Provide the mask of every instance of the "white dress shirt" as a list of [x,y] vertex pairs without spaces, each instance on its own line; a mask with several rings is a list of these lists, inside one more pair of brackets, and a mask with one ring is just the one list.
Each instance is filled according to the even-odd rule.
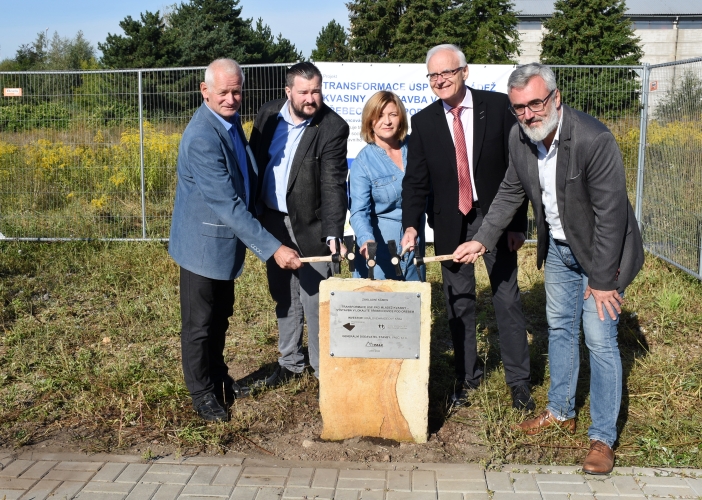
[[[474,112],[472,96],[470,89],[466,86],[466,94],[460,106],[464,107],[460,115],[461,121],[463,126],[466,143],[469,165],[471,183],[473,194],[473,200],[477,201],[478,197],[475,185],[474,177],[473,156],[473,120]],[[455,143],[453,128],[453,122],[454,118],[450,111],[453,108],[442,101],[449,129],[452,139]]]
[[562,123],[562,117],[561,115],[557,130],[549,150],[547,151],[543,141],[533,142],[537,146],[537,151],[539,178],[546,221],[549,225],[551,234],[554,239],[562,241],[567,241],[562,226],[558,208],[556,184],[556,173],[559,139]]

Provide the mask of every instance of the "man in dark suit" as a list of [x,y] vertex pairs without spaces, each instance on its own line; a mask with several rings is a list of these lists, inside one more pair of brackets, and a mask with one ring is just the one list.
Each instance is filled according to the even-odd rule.
[[622,366],[617,340],[617,328],[624,292],[643,265],[644,255],[641,237],[632,207],[628,200],[622,158],[615,139],[607,127],[589,115],[562,105],[554,74],[550,69],[536,62],[514,70],[508,81],[509,99],[520,126],[512,129],[509,140],[510,166],[490,211],[472,242],[461,245],[454,254],[456,261],[471,262],[493,246],[525,199],[531,200],[538,230],[537,266],[545,265],[546,308],[549,331],[550,386],[547,409],[536,417],[523,422],[518,426],[530,436],[547,427],[556,426],[575,433],[575,401],[580,359],[579,338],[581,320],[590,358],[590,412],[592,423],[588,431],[591,447],[583,465],[584,473],[607,474],[612,470],[614,462],[613,446],[617,438],[616,426],[622,396]]
[[[348,170],[346,157],[349,128],[345,121],[322,102],[322,74],[311,62],[294,64],[286,73],[286,99],[270,101],[262,106],[255,120],[251,141],[255,157],[262,170],[259,187],[263,211],[260,221],[273,235],[305,256],[322,256],[336,251],[337,239],[342,238],[347,208],[346,178]],[[276,315],[278,320],[280,357],[275,372],[259,385],[274,387],[300,375],[305,366],[302,344],[303,324],[307,320],[309,362],[317,376],[319,368],[319,283],[331,275],[331,263],[311,263],[295,271],[281,269],[269,261],[267,267],[270,294],[276,303]]]
[[240,107],[244,77],[239,65],[231,59],[218,59],[208,66],[200,88],[204,101],[187,126],[180,143],[177,167],[177,184],[170,236],[169,253],[180,266],[180,291],[182,326],[181,341],[184,378],[196,410],[204,421],[219,421],[228,419],[225,407],[238,397],[246,397],[249,388],[238,386],[230,375],[223,355],[228,319],[233,313],[234,291],[233,280],[241,274],[247,246],[260,260],[273,260],[282,267],[294,269],[302,265],[296,252],[285,246],[261,226],[250,211],[254,208],[257,177],[257,167],[243,132],[237,111]]
[[[436,254],[451,254],[461,243],[472,239],[489,209],[507,168],[507,137],[514,122],[505,94],[476,90],[465,86],[468,70],[464,54],[454,45],[440,45],[429,50],[427,57],[428,75],[432,89],[439,99],[412,117],[412,131],[409,141],[407,168],[403,183],[402,205],[404,234],[402,245],[415,244],[420,221],[432,186],[435,192],[433,207],[427,207],[433,217]],[[485,263],[489,275],[499,332],[501,354],[507,383],[511,389],[514,408],[533,409],[535,405],[530,393],[530,368],[528,344],[517,279],[517,251],[523,244],[527,227],[526,203],[514,218],[505,236],[495,243]],[[479,385],[483,376],[477,353],[475,309],[476,305],[474,265],[461,265],[448,261],[442,265],[443,285],[455,357],[456,389],[450,400],[456,407],[466,404],[468,393]]]

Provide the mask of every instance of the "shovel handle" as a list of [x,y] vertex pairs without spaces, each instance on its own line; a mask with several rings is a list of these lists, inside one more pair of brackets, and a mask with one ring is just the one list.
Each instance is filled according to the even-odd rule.
[[332,254],[327,256],[319,256],[305,257],[301,257],[299,260],[304,263],[308,263],[329,262],[333,262],[333,258]]
[[453,254],[449,255],[445,255],[433,256],[421,258],[415,258],[414,261],[415,265],[420,265],[423,263],[446,261],[453,260]]

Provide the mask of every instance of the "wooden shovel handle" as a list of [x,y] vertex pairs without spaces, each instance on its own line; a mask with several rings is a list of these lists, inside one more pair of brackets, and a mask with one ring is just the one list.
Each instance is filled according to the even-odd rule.
[[448,254],[450,255],[442,255],[436,256],[424,257],[424,262],[433,262],[444,261],[453,260],[453,254]]
[[329,256],[320,256],[306,257],[302,257],[301,256],[300,261],[304,263],[309,263],[328,262],[332,262],[332,255],[327,255]]

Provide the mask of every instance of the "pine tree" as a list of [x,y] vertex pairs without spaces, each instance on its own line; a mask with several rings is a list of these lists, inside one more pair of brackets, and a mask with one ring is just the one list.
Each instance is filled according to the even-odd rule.
[[119,23],[125,34],[124,36],[108,33],[105,43],[98,43],[98,47],[103,53],[101,61],[104,65],[110,68],[156,68],[167,67],[175,64],[177,59],[176,47],[173,32],[167,30],[165,21],[158,11],[154,13],[146,11],[140,15],[140,20],[135,20],[129,15]]
[[425,62],[428,48],[446,42],[446,35],[443,29],[442,18],[448,6],[447,0],[413,0],[407,2],[394,35],[388,54],[390,60],[400,62]]
[[352,61],[371,62],[382,62],[387,61],[395,40],[395,34],[401,18],[406,9],[406,5],[410,0],[351,0],[346,5],[349,11],[350,28],[349,43],[351,51],[351,57]]
[[217,58],[226,57],[242,62],[246,61],[247,47],[252,38],[251,19],[245,19],[241,17],[242,8],[238,6],[240,0],[190,0],[176,6],[169,19],[179,48],[179,56],[176,64],[183,66],[205,66]]
[[352,60],[371,61],[424,62],[427,50],[436,44],[452,43],[462,48],[469,63],[510,63],[519,52],[519,39],[516,14],[511,0],[355,0],[347,3],[351,25],[349,40]]
[[514,57],[519,54],[519,34],[517,28],[518,21],[514,8],[514,4],[509,0],[452,0],[445,12],[440,23],[447,31],[447,43],[452,43],[462,48],[469,63],[484,64],[495,64],[516,63]]
[[349,61],[349,49],[347,41],[347,36],[345,28],[334,20],[332,20],[321,30],[316,40],[316,46],[310,56],[313,61],[329,61],[342,62]]
[[14,59],[17,66],[17,70],[22,71],[43,69],[49,44],[46,32],[39,32],[35,41],[29,44],[22,44],[17,51]]
[[[543,23],[548,32],[542,40],[541,61],[546,64],[557,65],[638,65],[643,54],[639,45],[640,39],[635,36],[631,20],[624,16],[626,9],[625,0],[556,0],[553,17]],[[638,110],[640,86],[634,70],[615,68],[593,68],[589,70],[566,68],[555,68],[564,103],[600,118],[609,118]]]
[[303,59],[302,53],[297,50],[294,44],[280,34],[275,39],[269,26],[264,24],[262,19],[259,17],[246,48],[246,55],[239,62],[250,64],[277,63],[286,63],[298,61]]
[[546,64],[559,65],[639,65],[642,51],[639,45],[640,39],[635,36],[631,20],[624,16],[626,9],[624,0],[556,0],[553,16],[544,22],[544,27],[548,30],[542,41],[541,61]]

